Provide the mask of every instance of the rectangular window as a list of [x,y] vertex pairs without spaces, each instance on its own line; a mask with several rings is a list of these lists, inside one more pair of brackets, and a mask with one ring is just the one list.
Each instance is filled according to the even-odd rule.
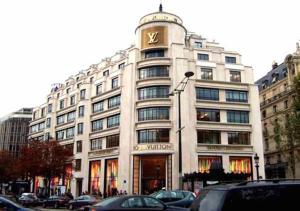
[[78,83],[77,86],[78,89],[81,87],[82,83]]
[[51,113],[52,111],[52,104],[48,104],[48,113]]
[[168,120],[169,118],[169,108],[167,107],[151,107],[149,108],[144,108],[138,109],[138,121],[155,120]]
[[96,95],[98,95],[102,93],[102,84],[97,84],[96,87]]
[[78,123],[77,126],[77,133],[78,135],[83,134],[84,127],[83,123]]
[[147,67],[139,69],[139,79],[153,78],[158,77],[169,77],[169,67],[167,66],[150,66],[152,67]]
[[233,102],[248,102],[248,92],[246,91],[230,90],[226,90],[226,101]]
[[164,50],[150,50],[145,52],[145,56],[146,60],[148,58],[160,57],[164,57]]
[[160,98],[168,98],[169,96],[169,86],[153,86],[149,87],[146,87],[138,89],[138,94],[139,100],[147,99]]
[[139,130],[138,133],[138,143],[150,143],[161,142],[165,143],[169,142],[169,129],[149,129],[147,130]]
[[195,42],[194,45],[195,48],[202,48],[202,42]]
[[115,135],[107,136],[106,138],[106,148],[118,147],[119,145],[119,134]]
[[68,94],[70,92],[70,88],[67,88],[66,90],[66,94]]
[[67,122],[74,121],[76,117],[76,111],[72,111],[74,112],[69,112],[67,115]]
[[94,161],[90,161],[90,169],[89,176],[90,174],[89,183],[89,189],[92,195],[95,195],[101,192],[101,183],[102,185],[101,176],[101,160],[98,160]]
[[86,89],[82,89],[81,91],[80,89],[80,98],[81,100],[85,99],[86,95]]
[[51,127],[51,118],[47,118],[46,121],[46,127],[49,128]]
[[94,79],[94,77],[90,77],[90,83],[93,83]]
[[57,117],[57,125],[63,124],[65,120],[65,115],[61,115]]
[[60,100],[60,109],[63,109],[64,107],[64,100]]
[[118,83],[118,77],[114,78],[112,80],[112,89],[114,89],[118,87],[119,86]]
[[108,128],[112,127],[119,126],[120,122],[120,114],[116,114],[118,115],[111,116],[107,118],[107,126]]
[[249,112],[247,111],[227,111],[227,121],[233,123],[249,123]]
[[103,111],[103,109],[104,101],[99,101],[101,102],[93,103],[93,113],[97,113],[98,112]]
[[213,80],[213,73],[211,68],[201,68],[201,79],[204,80]]
[[250,145],[250,133],[248,132],[228,132],[228,144],[239,145]]
[[107,70],[103,72],[103,76],[109,76],[109,70]]
[[209,59],[209,55],[208,54],[204,54],[198,53],[198,60],[203,61],[208,61]]
[[218,101],[219,99],[219,91],[218,89],[204,88],[198,88],[197,86],[196,91],[196,99],[205,100],[211,100]]
[[199,156],[198,159],[198,171],[202,173],[209,173],[212,163],[216,163],[216,162],[221,164],[222,166],[222,157],[220,156]]
[[221,138],[220,131],[206,130],[198,130],[197,133],[197,139],[198,143],[205,144],[220,144],[221,142]]
[[92,132],[98,131],[103,129],[103,119],[99,119],[99,120],[92,121]]
[[84,106],[79,106],[78,115],[78,117],[83,117],[84,115]]
[[41,117],[44,117],[45,115],[45,108],[42,108],[41,111]]
[[81,159],[76,159],[75,162],[75,171],[81,171]]
[[112,97],[108,99],[108,107],[109,109],[115,107],[120,106],[120,97],[122,96],[118,95],[113,97]]
[[225,56],[225,63],[234,64],[236,64],[236,57],[233,57]]
[[274,105],[273,108],[273,112],[276,113],[277,111],[277,105]]
[[284,108],[287,109],[288,107],[288,100],[284,101]]
[[44,139],[45,141],[49,141],[50,139],[50,133],[48,131],[46,134],[45,132]]
[[70,97],[70,105],[74,105],[75,103],[75,95],[74,95]]
[[82,151],[82,141],[77,141],[76,144],[76,151],[77,153],[81,153]]
[[214,109],[197,108],[197,120],[200,121],[209,121],[220,122],[220,110]]
[[64,139],[64,135],[65,131],[63,130],[61,131],[57,131],[56,134],[56,140],[63,140]]
[[74,136],[74,127],[66,129],[66,138],[73,138]]
[[90,147],[91,151],[98,150],[102,149],[102,139],[98,138],[96,139],[92,139],[91,142],[91,149]]
[[240,71],[230,71],[230,81],[233,82],[241,82],[241,75]]
[[230,172],[235,173],[246,173],[251,174],[252,171],[251,166],[251,157],[229,157],[230,163]]
[[122,63],[118,65],[118,69],[124,69],[125,65],[125,63]]

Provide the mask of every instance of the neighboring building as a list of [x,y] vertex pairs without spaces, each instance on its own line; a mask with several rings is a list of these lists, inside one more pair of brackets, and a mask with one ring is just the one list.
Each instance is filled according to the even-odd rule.
[[9,151],[12,155],[17,156],[22,146],[26,143],[29,130],[29,124],[32,119],[32,108],[23,108],[6,116],[0,119],[0,151],[3,150]]
[[[284,63],[278,65],[275,62],[272,66],[273,69],[255,83],[259,85],[260,97],[260,101],[262,122],[264,143],[265,169],[267,178],[292,178],[293,176],[289,162],[289,155],[284,151],[283,140],[286,140],[284,128],[285,128],[286,120],[291,110],[294,96],[293,94],[292,83],[295,76],[300,73],[300,50],[297,43],[297,51],[292,55],[287,56]],[[300,178],[300,163],[296,158],[296,170],[295,174],[296,178]],[[300,150],[299,146],[295,150]]]
[[63,145],[74,147],[75,158],[71,191],[77,195],[83,191],[95,192],[99,190],[110,194],[116,189],[125,190],[129,193],[148,193],[160,188],[175,189],[179,188],[178,159],[178,105],[177,96],[168,96],[184,77],[185,72],[191,71],[196,74],[189,80],[185,89],[181,94],[182,144],[183,173],[198,171],[204,172],[209,170],[211,162],[219,160],[226,172],[256,174],[253,157],[256,152],[260,158],[259,174],[264,177],[264,163],[260,119],[258,86],[254,85],[252,68],[242,64],[240,53],[227,51],[217,43],[187,32],[180,18],[176,15],[160,11],[142,17],[135,32],[136,44],[111,57],[102,60],[99,64],[93,65],[88,69],[68,78],[65,83],[56,85],[48,96],[48,102],[34,109],[30,136],[41,140],[53,137]]

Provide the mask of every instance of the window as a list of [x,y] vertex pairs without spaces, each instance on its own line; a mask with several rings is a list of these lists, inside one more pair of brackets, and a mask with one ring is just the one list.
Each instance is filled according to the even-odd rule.
[[143,203],[142,198],[138,197],[132,197],[124,201],[121,205],[122,208],[129,208],[134,210],[138,208],[144,209],[143,208],[145,207]]
[[60,100],[60,109],[63,109],[64,107],[64,100]]
[[78,83],[77,86],[78,89],[81,87],[82,83]]
[[211,165],[211,164],[215,162],[222,163],[222,161],[221,156],[199,156],[198,159],[198,171],[202,173],[208,173],[210,171]]
[[44,117],[45,115],[45,108],[42,108],[41,111],[41,117]]
[[47,108],[49,114],[50,113],[52,112],[52,104],[48,104],[48,110]]
[[[153,208],[154,210],[158,210],[157,209],[161,210],[165,209],[164,205],[156,199],[148,197],[143,197],[145,204],[146,207],[149,208]],[[174,200],[178,200],[178,199],[176,196]],[[183,199],[183,198],[184,197],[180,198]]]
[[227,111],[227,121],[233,123],[249,123],[249,112],[247,111]]
[[94,79],[94,77],[90,77],[90,83],[93,83]]
[[213,73],[211,68],[201,68],[201,79],[206,80],[213,80]]
[[119,134],[115,135],[107,136],[106,138],[106,148],[118,147],[119,145]]
[[74,105],[75,103],[75,95],[74,95],[70,97],[70,105]]
[[99,120],[92,121],[92,132],[96,131],[104,129],[103,128],[103,119],[99,119]]
[[218,101],[219,99],[219,91],[218,89],[204,88],[198,88],[197,86],[196,91],[196,98],[202,100],[213,100]]
[[74,111],[67,114],[67,122],[74,121],[76,117],[76,112]]
[[82,151],[82,141],[77,141],[76,144],[76,151],[77,153],[81,153]]
[[46,121],[46,128],[50,128],[51,126],[51,118],[47,118]]
[[81,91],[80,89],[80,98],[81,100],[85,99],[86,91],[86,89],[82,89]]
[[81,159],[76,159],[75,162],[75,171],[81,171]]
[[263,118],[266,118],[266,110],[263,110],[262,113]]
[[70,88],[67,88],[66,91],[67,95],[70,91]]
[[79,106],[78,115],[78,117],[83,117],[84,115],[84,106]]
[[202,48],[202,42],[195,42],[194,45],[195,48]]
[[108,107],[109,109],[115,107],[119,106],[120,104],[120,97],[122,96],[118,95],[113,97],[112,97],[108,99]]
[[125,63],[122,63],[118,65],[118,69],[124,69],[125,65]]
[[230,163],[230,172],[235,173],[249,173],[249,175],[252,171],[251,170],[251,158],[249,157],[229,157]]
[[120,122],[120,114],[116,114],[118,115],[111,116],[107,118],[107,126],[108,128],[112,127],[119,126]]
[[230,71],[230,81],[233,82],[241,82],[241,75],[240,71]]
[[152,120],[168,120],[169,118],[169,108],[167,107],[153,107],[149,108],[142,108],[138,110],[138,119],[139,121]]
[[169,70],[168,66],[151,66],[153,67],[148,67],[140,69],[139,70],[139,79],[153,78],[156,77],[169,77]]
[[250,145],[250,133],[248,132],[228,132],[228,144],[243,145]]
[[226,90],[226,101],[233,102],[248,102],[248,92],[246,91],[230,90]]
[[277,105],[274,105],[273,108],[273,112],[276,113],[277,111]]
[[57,131],[56,134],[56,140],[63,140],[64,138],[64,131],[63,130],[61,131]]
[[209,55],[207,54],[202,54],[198,53],[198,60],[204,61],[208,61],[209,59]]
[[147,87],[138,89],[138,92],[139,100],[155,98],[168,98],[169,96],[169,86],[153,86],[151,87]]
[[118,83],[118,77],[114,78],[112,80],[112,89],[114,89],[118,87],[119,86]]
[[164,57],[164,50],[150,50],[145,52],[145,56],[146,60],[148,58],[160,57]]
[[284,108],[287,109],[288,107],[288,100],[284,101]]
[[169,129],[150,129],[146,130],[139,130],[138,133],[138,143],[145,143],[162,142],[169,142]]
[[93,113],[94,113],[98,112],[103,111],[103,107],[104,103],[103,101],[99,101],[101,102],[93,103]]
[[265,140],[265,150],[268,151],[269,149],[269,142],[268,138],[265,138],[264,142]]
[[198,130],[197,133],[197,142],[203,144],[219,144],[221,143],[220,136],[220,131],[206,130]]
[[48,131],[46,134],[45,132],[44,139],[45,141],[49,141],[50,137],[50,133]]
[[78,135],[83,134],[84,127],[83,123],[78,123],[77,126],[77,133]]
[[80,78],[78,77],[77,76],[76,81],[79,81]]
[[96,95],[98,95],[102,93],[102,84],[98,84],[97,86],[96,84]]
[[233,57],[225,56],[225,62],[231,64],[236,64],[236,57]]
[[103,76],[109,76],[109,70],[107,70],[103,72]]
[[61,97],[60,96],[60,93],[57,93],[57,98]]
[[92,139],[91,142],[91,151],[98,150],[102,149],[102,139],[98,138],[96,139]]
[[57,117],[57,125],[62,124],[63,124],[65,119],[65,115],[61,115]]
[[197,120],[200,121],[209,121],[220,122],[220,110],[214,109],[197,108]]
[[66,129],[66,138],[70,138],[74,137],[74,127]]

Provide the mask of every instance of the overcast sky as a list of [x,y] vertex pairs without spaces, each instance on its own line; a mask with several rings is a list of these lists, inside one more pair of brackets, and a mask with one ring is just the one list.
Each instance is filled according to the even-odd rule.
[[[1,99],[0,108],[0,117],[23,107],[34,107],[46,102],[46,96],[50,91],[52,83],[63,83],[69,76],[87,68],[92,64],[100,62],[102,58],[113,55],[116,51],[127,48],[134,40],[134,31],[140,18],[147,13],[158,11],[159,0],[60,0],[0,0],[0,69],[1,73],[0,94]],[[300,38],[299,15],[300,1],[294,0],[225,0],[163,0],[164,11],[175,13],[181,17],[186,28],[209,39],[214,39],[228,50],[238,51],[243,57],[243,64],[253,66],[256,80],[271,69],[271,63],[275,60],[279,63],[283,62],[286,55],[295,51],[297,42]]]

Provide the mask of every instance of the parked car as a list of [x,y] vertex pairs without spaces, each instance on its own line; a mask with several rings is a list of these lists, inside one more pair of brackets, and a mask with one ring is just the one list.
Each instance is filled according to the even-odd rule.
[[0,196],[0,210],[11,211],[32,211],[32,209],[25,208],[21,205],[10,200],[5,197]]
[[267,181],[252,181],[236,184],[218,185],[209,187],[202,190],[191,206],[191,211],[265,211],[286,211],[297,211],[300,209],[298,204],[300,193],[300,180],[269,180]]
[[166,204],[167,205],[181,207],[190,207],[195,198],[195,194],[189,191],[178,190],[174,191],[170,190],[161,190],[150,195],[153,197],[160,200]]
[[177,207],[169,206],[165,204],[159,200],[154,198],[150,196],[138,195],[127,195],[125,196],[117,196],[105,199],[102,201],[93,206],[87,207],[85,207],[84,211],[106,211],[117,210],[121,211],[124,210],[145,211],[153,211],[157,210],[172,211],[188,211],[189,209]]
[[34,206],[39,205],[40,202],[37,196],[33,193],[22,193],[21,197],[18,199],[19,203],[23,205],[24,206]]
[[70,200],[68,203],[68,208],[71,210],[79,208],[85,206],[89,205],[93,205],[97,203],[96,199],[92,196],[88,195],[84,195],[80,196],[74,199],[75,200]]
[[55,207],[53,208],[58,209],[60,207],[64,207],[68,206],[68,203],[70,200],[71,199],[65,196],[58,196],[54,195],[52,196],[51,196],[47,199],[43,201],[43,204],[42,204],[44,208],[49,207]]

